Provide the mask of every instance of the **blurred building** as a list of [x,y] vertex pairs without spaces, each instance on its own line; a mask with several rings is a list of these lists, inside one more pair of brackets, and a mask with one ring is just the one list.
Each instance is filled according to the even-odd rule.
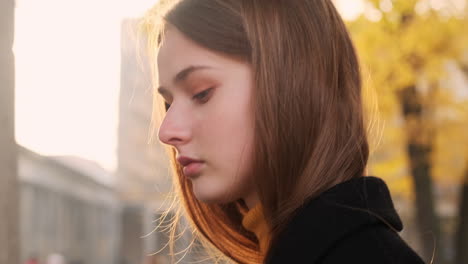
[[111,183],[103,179],[109,179],[108,173],[93,162],[73,157],[47,157],[39,155],[21,146],[18,146],[18,170],[20,181],[20,207],[21,263],[31,256],[37,256],[41,263],[45,263],[47,256],[55,253],[63,255],[68,263],[94,264],[117,263],[118,249],[120,238],[119,230],[120,224],[120,203]]
[[19,218],[18,205],[18,194],[19,190],[17,176],[17,154],[15,140],[15,76],[14,55],[12,49],[14,37],[14,11],[15,1],[10,0],[0,2],[0,16],[1,20],[0,35],[0,118],[1,129],[0,138],[0,206],[2,215],[0,219],[0,263],[15,263],[19,261],[19,231],[18,222]]
[[[136,35],[136,20],[127,20],[122,23],[121,40],[121,74],[119,102],[119,113],[117,159],[117,184],[120,196],[126,201],[138,203],[151,201],[151,206],[155,208],[162,206],[161,202],[171,190],[171,181],[169,173],[168,161],[161,144],[157,143],[149,144],[150,128],[152,105],[152,88],[149,78],[150,74],[143,55],[137,53]],[[145,40],[140,40],[143,44]]]

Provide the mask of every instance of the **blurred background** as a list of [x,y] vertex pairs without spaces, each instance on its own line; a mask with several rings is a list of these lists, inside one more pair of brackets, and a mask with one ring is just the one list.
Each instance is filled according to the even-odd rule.
[[[158,0],[73,0],[2,0],[0,4],[0,256],[0,264],[21,263],[119,264],[169,263],[168,235],[162,229],[154,231],[157,226],[166,226],[172,215],[161,217],[163,212],[170,208],[171,183],[167,159],[159,143],[149,143],[152,99],[152,92],[147,71],[137,56],[136,28],[140,17]],[[335,0],[336,5],[348,25],[360,57],[363,76],[363,91],[369,123],[371,150],[368,174],[384,178],[390,187],[397,210],[403,219],[405,227],[401,235],[428,263],[435,250],[435,263],[452,264],[468,264],[468,0]],[[177,259],[182,263],[215,263],[191,236],[191,232],[181,228],[176,245]]]

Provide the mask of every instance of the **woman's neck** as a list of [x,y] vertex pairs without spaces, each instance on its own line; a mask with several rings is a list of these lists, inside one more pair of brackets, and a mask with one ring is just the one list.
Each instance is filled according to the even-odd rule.
[[257,193],[255,192],[251,192],[250,194],[244,197],[243,198],[244,202],[249,209],[251,209],[255,207],[259,203],[259,199]]

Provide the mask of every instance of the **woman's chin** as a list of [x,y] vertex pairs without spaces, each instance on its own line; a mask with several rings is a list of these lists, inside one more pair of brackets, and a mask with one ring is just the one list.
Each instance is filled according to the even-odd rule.
[[223,195],[218,195],[211,193],[203,191],[198,191],[194,190],[194,194],[197,199],[198,200],[204,203],[209,204],[213,204],[224,203],[225,201],[224,197],[221,196]]
[[193,192],[196,198],[200,201],[207,204],[219,204],[228,203],[238,199],[230,197],[227,195],[227,191],[217,190],[212,190],[208,189],[206,185],[202,186],[197,186],[197,183],[193,183]]

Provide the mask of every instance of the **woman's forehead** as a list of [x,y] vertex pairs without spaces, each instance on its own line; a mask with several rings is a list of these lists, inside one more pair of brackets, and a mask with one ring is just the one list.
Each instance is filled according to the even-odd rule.
[[[182,34],[179,30],[174,28],[166,31],[164,39],[157,55],[157,66],[160,79],[161,78],[171,78],[184,69],[197,65],[202,65],[205,67],[229,70],[239,64],[239,61],[210,50],[199,45]],[[163,80],[166,82],[171,80]]]
[[184,66],[191,64],[213,64],[217,63],[220,59],[212,52],[202,47],[183,35],[181,32],[175,29],[167,32],[157,55],[157,60],[158,66],[177,65],[185,64]]

